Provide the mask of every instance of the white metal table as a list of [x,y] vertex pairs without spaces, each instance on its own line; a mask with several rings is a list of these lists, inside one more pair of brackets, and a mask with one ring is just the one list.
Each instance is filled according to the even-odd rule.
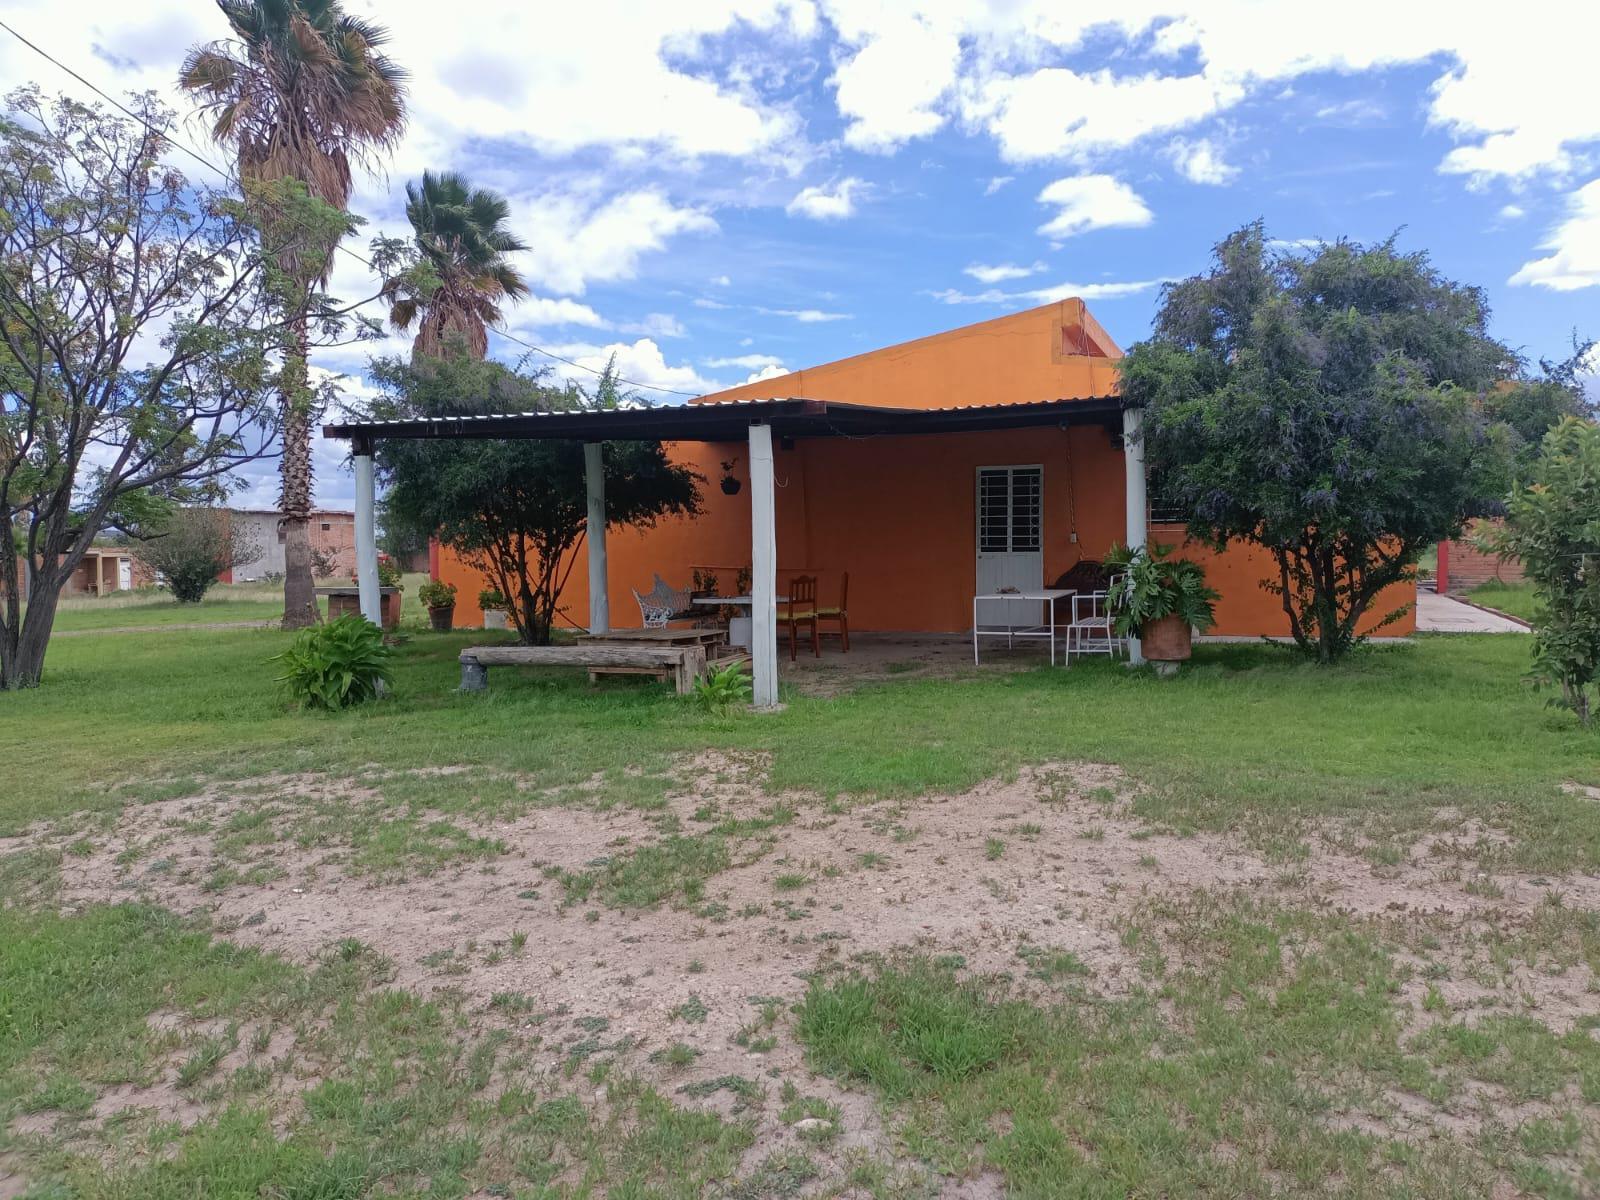
[[[1048,638],[1051,664],[1055,664],[1057,628],[1055,618],[1055,601],[1076,595],[1076,589],[1043,588],[1029,590],[985,593],[975,594],[973,602],[973,648],[975,665],[979,663],[979,637],[1005,637],[1008,641],[1008,647],[1013,646],[1016,638]],[[979,619],[979,607],[982,602],[1006,602],[1008,616],[1010,604],[1016,602],[1044,603],[1048,622],[1042,625],[1017,626],[1008,622],[1005,628],[982,628]]]
[[[753,595],[745,594],[725,597],[713,596],[693,597],[691,604],[715,608],[729,606],[753,610],[755,601]],[[730,621],[728,638],[729,644],[745,650],[752,650],[752,639],[750,629],[751,617],[747,616]],[[786,603],[790,598],[786,595],[776,595],[774,599],[776,604]],[[743,622],[742,628],[737,627],[739,622]]]

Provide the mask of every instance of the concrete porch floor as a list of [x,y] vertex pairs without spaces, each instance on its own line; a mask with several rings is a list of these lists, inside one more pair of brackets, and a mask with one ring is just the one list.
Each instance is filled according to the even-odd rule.
[[[809,640],[801,639],[796,660],[790,662],[787,636],[779,631],[779,679],[810,695],[836,695],[864,685],[892,680],[954,678],[984,672],[999,672],[1049,664],[1048,650],[1043,640],[1019,641],[1012,650],[996,639],[984,640],[980,666],[973,663],[972,641],[969,635],[852,633],[849,653],[842,653],[837,636],[823,636],[821,658],[812,656]],[[1063,662],[1058,649],[1057,664]]]

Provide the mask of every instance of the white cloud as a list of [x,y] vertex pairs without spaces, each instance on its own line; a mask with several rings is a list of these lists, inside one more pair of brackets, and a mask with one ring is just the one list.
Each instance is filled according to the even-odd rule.
[[565,298],[549,298],[530,296],[524,298],[507,310],[507,317],[518,325],[533,328],[563,325],[575,325],[598,328],[608,327],[609,323],[590,306]]
[[798,193],[785,208],[788,213],[816,220],[827,220],[848,218],[854,213],[857,196],[865,189],[863,181],[855,177],[847,177],[829,185],[808,186]]
[[713,276],[710,282],[718,287],[726,287],[731,286],[731,278],[725,274]]
[[1172,76],[1115,76],[1108,70],[1083,75],[1065,68],[1048,68],[1024,74],[978,77],[963,90],[962,111],[970,126],[986,129],[997,140],[1002,157],[1015,163],[1062,158],[1084,162],[1122,148],[1150,134],[1188,127],[1238,101],[1243,89],[1235,83],[1211,80],[1202,75]]
[[1517,204],[1508,203],[1501,208],[1498,215],[1504,220],[1518,220],[1526,216],[1526,210]]
[[[926,135],[953,118],[994,138],[1008,161],[1098,161],[1151,135],[1188,130],[1252,97],[1283,101],[1293,94],[1292,80],[1316,72],[1358,73],[1421,64],[1438,71],[1427,100],[1427,118],[1458,142],[1441,169],[1482,179],[1573,169],[1576,148],[1600,139],[1600,110],[1592,96],[1593,53],[1600,40],[1600,6],[1560,0],[1531,0],[1514,21],[1493,4],[1456,5],[1445,18],[1438,4],[1397,4],[1390,0],[1348,0],[1335,24],[1306,19],[1302,6],[1243,0],[1131,0],[1112,11],[1066,6],[1055,0],[1012,0],[1000,5],[946,0],[823,0],[823,9],[843,44],[835,76],[849,144],[881,150]],[[1370,121],[1379,106],[1362,98],[1321,107],[1323,121]],[[1108,68],[1080,71],[1059,65],[1066,56],[1088,50]]]
[[791,373],[780,364],[770,364],[753,372],[740,383],[745,384],[755,383],[768,379],[780,377]]
[[660,190],[649,188],[615,194],[597,203],[589,197],[571,193],[545,193],[534,196],[512,196],[512,226],[530,247],[523,257],[530,282],[560,292],[580,295],[590,282],[608,282],[635,277],[641,256],[664,248],[670,238],[685,233],[707,233],[719,228],[713,218],[702,209],[677,205]]
[[814,308],[798,309],[778,309],[759,307],[755,310],[765,315],[787,317],[802,323],[821,323],[852,319],[852,315],[847,313],[827,311]]
[[674,315],[663,313],[650,313],[640,321],[622,323],[617,326],[618,331],[627,334],[639,334],[655,337],[678,338],[687,337],[688,331]]
[[1548,256],[1525,263],[1507,282],[1516,285],[1532,285],[1563,292],[1600,285],[1600,179],[1595,179],[1571,195],[1566,219],[1554,228],[1539,248],[1552,251]]
[[1064,239],[1095,229],[1118,227],[1141,227],[1149,224],[1154,216],[1142,199],[1131,187],[1109,175],[1092,174],[1062,178],[1046,186],[1037,197],[1040,203],[1058,206],[1059,212],[1037,231],[1051,238]]
[[983,195],[992,196],[1014,180],[1014,176],[1008,175],[990,177],[986,184]]
[[782,367],[782,361],[774,356],[756,353],[734,356],[709,358],[703,361],[705,366],[712,369],[736,368],[748,370],[757,370],[772,367]]
[[1008,264],[989,265],[973,263],[963,269],[965,274],[984,284],[990,284],[1028,277],[1045,269],[1045,264],[1040,261],[1027,266]]
[[1168,153],[1180,174],[1193,183],[1207,185],[1226,185],[1239,175],[1239,169],[1225,162],[1214,143],[1209,139],[1204,138],[1192,141],[1177,137],[1168,145]]
[[690,302],[696,307],[707,310],[727,310],[733,306],[708,297],[697,297]]
[[948,305],[985,304],[1015,307],[1051,303],[1064,299],[1073,298],[1089,301],[1117,299],[1143,293],[1164,284],[1165,278],[1139,281],[1119,281],[1095,283],[1067,283],[1015,292],[1007,292],[993,288],[977,293],[967,293],[953,288],[932,292],[932,297]]
[[[617,342],[601,346],[587,343],[577,343],[547,347],[554,353],[581,364],[582,369],[558,362],[551,363],[552,372],[559,378],[572,380],[584,387],[592,387],[596,378],[593,372],[602,371],[614,355],[617,374],[639,384],[695,394],[721,389],[723,385],[700,375],[691,365],[669,365],[656,341],[649,338],[641,338],[631,343]],[[650,393],[654,399],[661,400],[663,396]]]
[[851,20],[852,4],[833,4],[831,15],[838,30],[847,41],[866,39],[857,52],[841,62],[832,78],[838,110],[848,121],[843,140],[855,149],[880,152],[891,151],[907,141],[934,133],[947,118],[936,106],[953,81],[962,52],[957,32],[908,12],[902,20],[897,14],[897,4],[876,5],[867,22]]

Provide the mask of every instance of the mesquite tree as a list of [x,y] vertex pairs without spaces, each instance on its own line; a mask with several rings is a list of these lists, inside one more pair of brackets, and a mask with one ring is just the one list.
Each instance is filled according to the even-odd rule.
[[235,524],[226,509],[202,506],[182,506],[165,513],[151,529],[141,529],[131,542],[134,556],[151,570],[163,576],[176,602],[197,604],[223,573],[261,557],[262,545],[250,531]]
[[137,100],[138,122],[66,99],[48,103],[30,87],[9,94],[0,121],[0,598],[0,689],[37,685],[61,589],[101,531],[148,515],[152,495],[169,502],[214,496],[229,471],[273,452],[275,391],[285,327],[273,275],[276,256],[303,238],[317,243],[342,216],[285,189],[274,200],[298,219],[281,223],[280,239],[266,246],[239,201],[197,187],[166,162],[171,114],[149,96]]
[[[387,440],[378,446],[377,465],[387,485],[385,528],[437,536],[507,598],[509,615],[523,643],[547,644],[588,526],[583,446],[572,441],[500,440]],[[374,360],[371,373],[382,393],[365,414],[384,419],[608,407],[622,400],[609,367],[591,395],[574,387],[552,388],[544,379],[462,353],[449,359]],[[669,461],[657,442],[611,442],[604,449],[607,525],[647,526],[663,515],[699,512],[698,475]]]
[[1219,548],[1238,540],[1264,547],[1278,566],[1268,589],[1279,596],[1296,644],[1323,663],[1338,659],[1368,632],[1402,616],[1406,608],[1375,609],[1385,589],[1412,578],[1419,554],[1504,496],[1516,435],[1488,411],[1485,398],[1519,386],[1517,356],[1487,334],[1488,310],[1481,290],[1444,279],[1422,254],[1401,254],[1391,241],[1368,247],[1342,241],[1302,255],[1273,253],[1258,222],[1217,245],[1212,271],[1166,287],[1152,338],[1133,347],[1121,363],[1123,396],[1145,411],[1146,458],[1163,502],[1186,511],[1191,534]]

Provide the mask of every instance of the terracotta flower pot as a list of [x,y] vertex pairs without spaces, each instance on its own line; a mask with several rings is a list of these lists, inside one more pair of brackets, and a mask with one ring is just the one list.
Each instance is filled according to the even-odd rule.
[[454,605],[440,607],[429,607],[428,611],[431,628],[438,632],[446,632],[452,630],[453,622]]
[[1141,631],[1141,648],[1145,658],[1155,662],[1177,662],[1189,660],[1192,653],[1192,630],[1180,617],[1173,615],[1145,623]]

